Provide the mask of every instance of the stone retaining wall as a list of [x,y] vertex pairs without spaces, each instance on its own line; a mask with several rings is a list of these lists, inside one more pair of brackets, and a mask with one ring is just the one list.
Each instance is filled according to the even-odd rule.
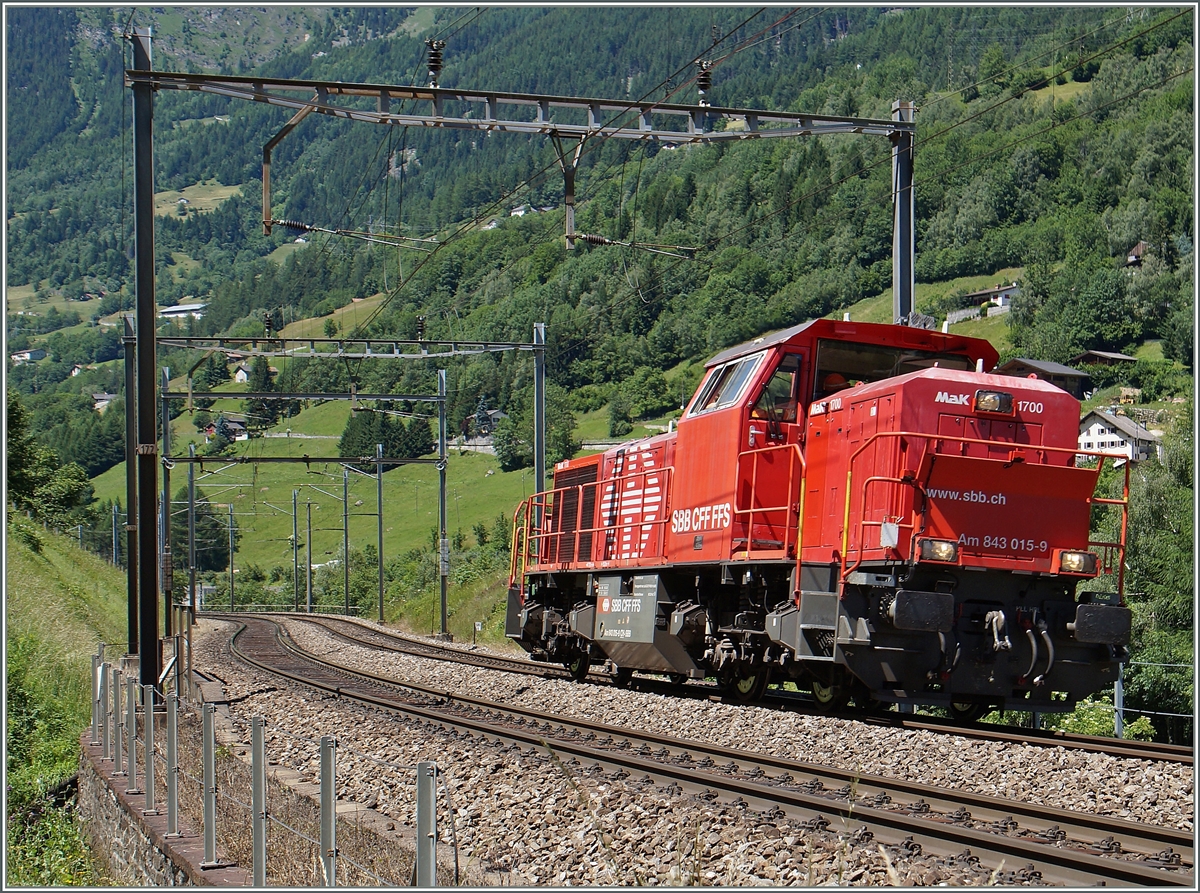
[[[114,761],[103,759],[101,745],[92,745],[90,729],[81,735],[81,760],[78,791],[78,813],[93,852],[110,879],[122,886],[208,886],[231,887],[252,886],[251,865],[240,865],[223,850],[220,832],[217,838],[217,867],[203,868],[203,830],[198,821],[192,822],[181,807],[178,820],[179,837],[166,837],[166,786],[160,770],[156,783],[156,814],[145,815],[145,793],[127,794],[128,782],[126,775],[113,775]],[[336,804],[339,822],[348,821],[374,840],[367,846],[386,852],[411,866],[415,842],[412,828],[399,828],[388,817],[369,808],[340,800]],[[226,747],[237,762],[245,764],[244,774],[249,775],[249,748],[240,743],[229,714],[228,698],[221,682],[198,682],[194,690],[201,701],[215,705],[214,726],[218,745]],[[302,780],[299,773],[286,767],[272,766],[269,786],[278,785],[309,802],[315,812],[319,798],[319,785]],[[440,882],[450,884],[455,872],[449,853],[440,848],[437,873]],[[463,883],[470,885],[494,885],[497,879],[474,868],[463,871]],[[184,713],[181,709],[180,746],[184,748]],[[159,718],[159,733],[165,735],[165,718]],[[339,831],[339,849],[343,847],[341,835],[352,830]],[[271,879],[271,867],[268,863],[268,883]]]
[[251,885],[250,872],[238,866],[225,866],[206,869],[200,867],[203,860],[203,838],[200,832],[189,827],[184,817],[179,817],[180,836],[168,838],[164,789],[159,792],[161,804],[157,814],[144,815],[144,793],[127,794],[127,777],[113,775],[114,762],[103,759],[101,746],[92,746],[88,730],[81,738],[81,760],[78,791],[78,812],[95,856],[102,864],[109,878],[123,886],[208,886],[235,887]]

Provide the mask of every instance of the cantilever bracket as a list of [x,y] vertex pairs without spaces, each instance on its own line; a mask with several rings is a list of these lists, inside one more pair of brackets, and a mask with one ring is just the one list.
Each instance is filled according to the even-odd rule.
[[555,133],[552,136],[558,160],[564,175],[565,238],[567,250],[574,250],[576,235],[574,223],[574,185],[575,175],[585,139],[580,139],[569,162],[559,134]]
[[271,154],[274,147],[316,108],[316,103],[325,99],[324,91],[318,89],[310,104],[300,108],[286,124],[264,146],[262,151],[263,179],[263,235],[271,235],[273,221],[271,212],[270,183]]

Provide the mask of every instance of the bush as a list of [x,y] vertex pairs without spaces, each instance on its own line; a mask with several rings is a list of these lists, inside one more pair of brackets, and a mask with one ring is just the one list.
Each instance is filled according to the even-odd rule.
[[615,394],[609,405],[608,431],[609,437],[619,437],[629,434],[632,430],[630,415],[630,409],[628,401],[621,393]]
[[[1073,712],[1049,717],[1045,724],[1047,728],[1054,728],[1068,733],[1080,735],[1112,736],[1114,732],[1114,706],[1109,695],[1093,695],[1079,702]],[[1147,741],[1153,740],[1154,728],[1147,717],[1141,716],[1123,726],[1123,737],[1128,740]]]
[[10,514],[8,519],[9,533],[17,541],[25,545],[36,554],[42,554],[43,542],[37,528],[26,519],[15,514]]
[[1012,73],[1010,80],[1010,91],[1013,96],[1019,96],[1029,90],[1037,90],[1047,85],[1047,75],[1040,69],[1031,69]]

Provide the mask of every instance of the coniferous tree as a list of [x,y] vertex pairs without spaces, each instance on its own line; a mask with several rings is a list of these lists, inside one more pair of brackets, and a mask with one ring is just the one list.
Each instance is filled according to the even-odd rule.
[[[196,567],[198,572],[223,571],[229,566],[229,529],[230,521],[228,512],[215,509],[201,490],[196,488],[195,520]],[[188,487],[182,487],[174,494],[171,524],[172,553],[176,584],[187,577],[188,569]],[[233,521],[233,539],[235,550],[242,537],[235,517]]]
[[[275,424],[278,419],[278,401],[271,399],[252,399],[246,401],[247,426],[264,429]],[[270,393],[276,390],[271,370],[267,358],[263,356],[256,356],[252,362],[248,382],[248,390],[253,393]]]

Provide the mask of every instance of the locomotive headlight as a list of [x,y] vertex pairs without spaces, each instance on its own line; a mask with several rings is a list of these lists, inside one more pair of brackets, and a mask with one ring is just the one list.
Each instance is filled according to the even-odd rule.
[[953,541],[929,539],[921,539],[919,547],[919,552],[921,560],[944,562],[957,562],[957,543]]
[[976,392],[974,402],[975,411],[1010,414],[1013,412],[1013,398],[1011,394],[1002,392],[981,390]]
[[1061,551],[1059,558],[1059,571],[1065,573],[1087,575],[1095,575],[1098,561],[1096,554],[1090,552],[1068,551]]

